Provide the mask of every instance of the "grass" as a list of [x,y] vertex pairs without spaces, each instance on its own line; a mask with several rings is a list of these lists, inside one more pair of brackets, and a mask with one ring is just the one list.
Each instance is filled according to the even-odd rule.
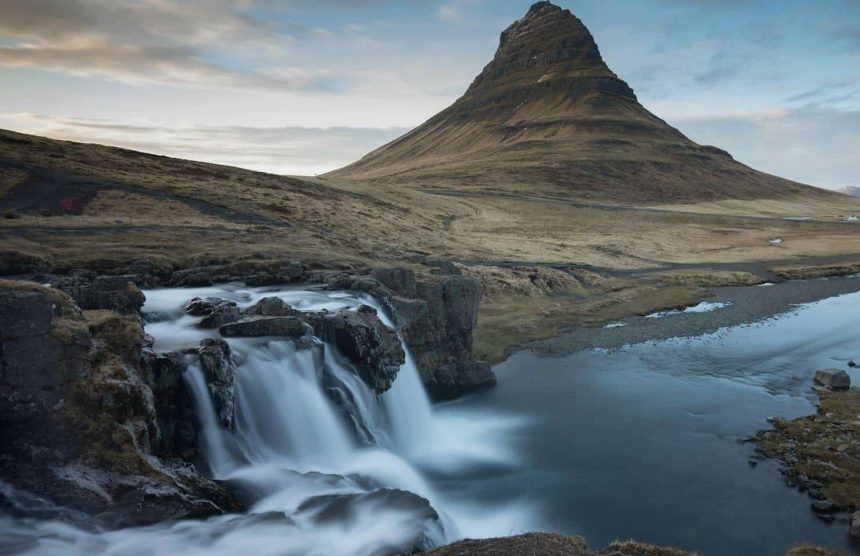
[[[144,258],[173,269],[215,260],[250,260],[299,259],[318,267],[404,265],[426,273],[421,257],[451,259],[484,283],[485,297],[480,312],[476,343],[478,354],[498,362],[513,345],[550,336],[569,325],[597,325],[626,316],[691,302],[707,287],[760,281],[771,265],[806,272],[832,272],[834,265],[850,266],[860,261],[860,235],[855,227],[837,222],[789,222],[780,218],[750,219],[751,201],[685,207],[683,211],[596,204],[552,187],[519,187],[513,182],[442,195],[424,189],[415,183],[368,183],[334,179],[288,177],[151,155],[109,147],[60,141],[0,131],[0,158],[18,161],[32,178],[44,167],[58,174],[84,178],[100,188],[81,215],[42,217],[30,212],[15,220],[0,219],[0,256],[5,260],[14,253],[44,260],[59,271],[88,267],[99,270],[120,267]],[[852,198],[812,202],[808,213],[835,214]],[[796,215],[798,204],[768,203],[771,215]],[[262,218],[260,223],[237,219],[236,213]],[[21,171],[4,169],[3,174],[21,180]],[[767,243],[772,236],[785,238],[778,248]],[[569,273],[545,265],[575,265]],[[37,181],[19,187],[42,187]]]
[[819,396],[820,402],[817,414],[792,420],[778,419],[773,422],[773,429],[760,433],[758,448],[763,455],[781,460],[785,466],[788,476],[793,478],[804,476],[821,485],[822,494],[842,508],[854,510],[860,509],[860,423],[860,391],[853,389],[845,392],[821,392]]

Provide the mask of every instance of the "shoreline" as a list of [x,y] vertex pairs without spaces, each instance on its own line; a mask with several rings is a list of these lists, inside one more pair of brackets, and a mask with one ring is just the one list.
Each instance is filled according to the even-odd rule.
[[628,345],[709,334],[724,328],[755,323],[789,312],[799,305],[860,291],[860,276],[839,276],[785,281],[770,285],[718,287],[708,289],[701,302],[727,305],[710,311],[702,312],[682,312],[658,318],[647,316],[636,316],[624,318],[610,323],[610,327],[572,327],[551,338],[528,343],[513,351],[530,351],[542,357],[562,357],[578,351],[593,349],[619,349]]

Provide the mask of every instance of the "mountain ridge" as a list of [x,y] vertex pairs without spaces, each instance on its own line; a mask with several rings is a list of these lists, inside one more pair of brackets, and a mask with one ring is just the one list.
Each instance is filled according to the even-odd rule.
[[573,13],[546,1],[537,3],[501,33],[497,52],[458,100],[416,128],[349,165],[326,175],[333,178],[424,186],[503,190],[537,189],[557,195],[625,203],[658,203],[828,195],[832,193],[750,169],[722,149],[697,144],[640,104],[632,88],[608,68],[590,31]]

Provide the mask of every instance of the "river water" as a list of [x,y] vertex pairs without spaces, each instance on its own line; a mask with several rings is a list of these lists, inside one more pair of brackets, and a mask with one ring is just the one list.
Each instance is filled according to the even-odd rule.
[[[594,548],[617,538],[630,538],[695,550],[703,554],[780,554],[801,540],[849,552],[845,524],[827,525],[813,516],[806,496],[786,488],[772,462],[748,465],[753,448],[737,441],[765,427],[768,415],[791,417],[812,413],[811,375],[819,367],[842,367],[860,352],[856,323],[860,294],[850,294],[794,308],[790,313],[755,324],[728,328],[701,337],[645,343],[614,350],[586,350],[555,359],[520,351],[497,367],[498,387],[431,407],[410,357],[391,390],[377,398],[330,346],[318,339],[312,349],[296,350],[290,342],[273,338],[229,340],[239,367],[236,380],[236,425],[230,432],[219,425],[199,369],[191,367],[185,377],[194,392],[204,431],[204,448],[212,475],[240,486],[253,498],[249,513],[108,532],[57,522],[0,517],[0,552],[43,554],[377,554],[448,542],[464,537],[500,536],[537,529],[582,534]],[[375,303],[372,299],[334,292],[225,286],[211,288],[146,291],[147,331],[156,338],[155,349],[167,351],[192,346],[213,332],[198,329],[181,307],[190,297],[214,295],[235,300],[242,308],[265,296],[278,295],[299,310],[329,310]],[[413,492],[429,501],[436,515],[428,515],[427,505],[401,491]],[[351,404],[333,403],[332,392]]]

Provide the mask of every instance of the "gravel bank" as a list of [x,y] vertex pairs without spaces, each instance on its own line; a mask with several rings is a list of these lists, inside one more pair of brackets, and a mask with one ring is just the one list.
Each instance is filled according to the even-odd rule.
[[808,280],[789,281],[770,285],[716,288],[710,291],[704,302],[725,305],[712,311],[698,312],[687,311],[658,318],[640,316],[624,319],[603,328],[575,328],[567,330],[554,338],[530,344],[526,347],[543,356],[563,356],[580,350],[593,348],[616,349],[626,345],[672,338],[697,336],[717,331],[721,328],[751,323],[775,316],[792,310],[794,306],[844,294],[860,291],[860,277],[834,277]]

